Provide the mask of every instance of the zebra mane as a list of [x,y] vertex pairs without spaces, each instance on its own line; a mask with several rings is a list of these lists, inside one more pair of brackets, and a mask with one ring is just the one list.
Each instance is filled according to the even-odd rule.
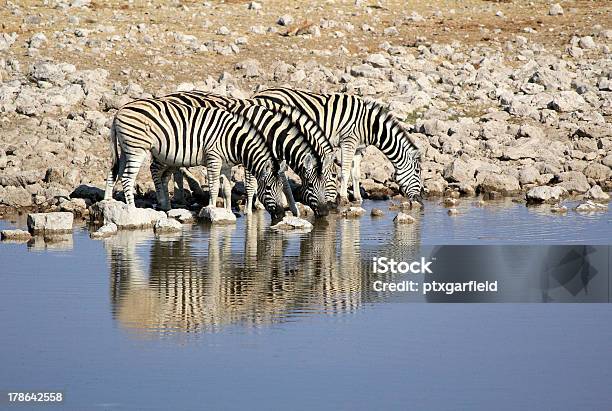
[[419,148],[411,134],[402,122],[393,115],[390,110],[389,107],[377,101],[370,99],[364,99],[367,109],[378,110],[379,114],[385,118],[385,122],[391,122],[392,126],[399,128],[402,132],[402,134],[410,144],[410,150],[415,158],[419,159],[421,155]]

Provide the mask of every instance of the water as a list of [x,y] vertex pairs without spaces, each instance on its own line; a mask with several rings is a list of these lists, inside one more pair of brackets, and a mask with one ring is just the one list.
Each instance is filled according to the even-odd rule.
[[[276,234],[269,232],[267,217],[261,212],[252,219],[240,218],[235,227],[192,226],[179,236],[156,237],[151,231],[128,232],[100,241],[90,240],[84,227],[77,230],[70,241],[51,244],[0,244],[0,348],[0,390],[63,390],[67,399],[62,408],[79,410],[170,409],[310,409],[315,407],[341,409],[511,409],[547,407],[553,409],[605,409],[610,405],[612,312],[609,304],[395,304],[389,294],[372,292],[371,256],[381,254],[418,253],[421,246],[443,244],[612,244],[611,213],[554,215],[543,209],[503,201],[479,208],[466,200],[457,217],[448,217],[444,208],[430,202],[414,225],[394,226],[391,212],[376,220],[367,215],[357,220],[328,219],[318,223],[310,234]],[[365,203],[366,208],[387,208],[385,203]],[[14,225],[4,220],[0,228]]]

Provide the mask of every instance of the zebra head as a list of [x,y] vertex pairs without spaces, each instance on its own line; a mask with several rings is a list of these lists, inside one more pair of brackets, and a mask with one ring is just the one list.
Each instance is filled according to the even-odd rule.
[[314,156],[310,153],[305,157],[303,167],[299,170],[303,185],[300,194],[302,199],[308,206],[312,208],[316,216],[325,216],[329,214],[329,210],[328,203],[335,199],[337,189],[336,184],[336,165],[334,161],[335,153],[329,153],[325,155],[321,162],[318,162]]
[[257,192],[257,196],[271,216],[272,224],[274,224],[281,220],[285,215],[285,196],[289,201],[289,205],[296,216],[297,210],[293,202],[293,198],[285,173],[286,166],[283,164],[275,166],[270,159],[265,164],[262,170],[257,177],[257,181],[260,188]]
[[395,176],[396,182],[398,183],[401,194],[406,197],[411,201],[415,201],[422,205],[422,197],[423,187],[421,175],[421,155],[418,149],[411,147],[404,150],[403,159],[400,166],[396,167]]

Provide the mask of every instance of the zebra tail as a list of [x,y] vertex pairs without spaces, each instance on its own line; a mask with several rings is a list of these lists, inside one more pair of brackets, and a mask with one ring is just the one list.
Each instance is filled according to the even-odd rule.
[[110,144],[112,163],[112,167],[113,175],[117,176],[119,171],[119,151],[117,135],[116,130],[115,121],[114,119],[110,129]]

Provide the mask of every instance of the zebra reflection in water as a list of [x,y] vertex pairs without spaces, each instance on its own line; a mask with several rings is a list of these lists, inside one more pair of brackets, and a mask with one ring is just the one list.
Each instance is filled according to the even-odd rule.
[[[245,229],[232,226],[193,227],[193,232],[164,239],[143,231],[121,232],[116,236],[104,240],[110,259],[110,278],[113,315],[122,327],[133,330],[152,331],[162,334],[174,332],[217,331],[230,325],[257,327],[284,321],[292,317],[312,313],[343,314],[355,311],[366,303],[381,300],[381,296],[370,289],[373,278],[370,254],[384,252],[394,255],[394,247],[374,247],[364,252],[361,231],[364,221],[357,220],[333,219],[317,222],[310,234],[282,233],[271,233],[266,223],[264,213],[258,212],[245,221]],[[414,224],[411,230],[419,232]]]

